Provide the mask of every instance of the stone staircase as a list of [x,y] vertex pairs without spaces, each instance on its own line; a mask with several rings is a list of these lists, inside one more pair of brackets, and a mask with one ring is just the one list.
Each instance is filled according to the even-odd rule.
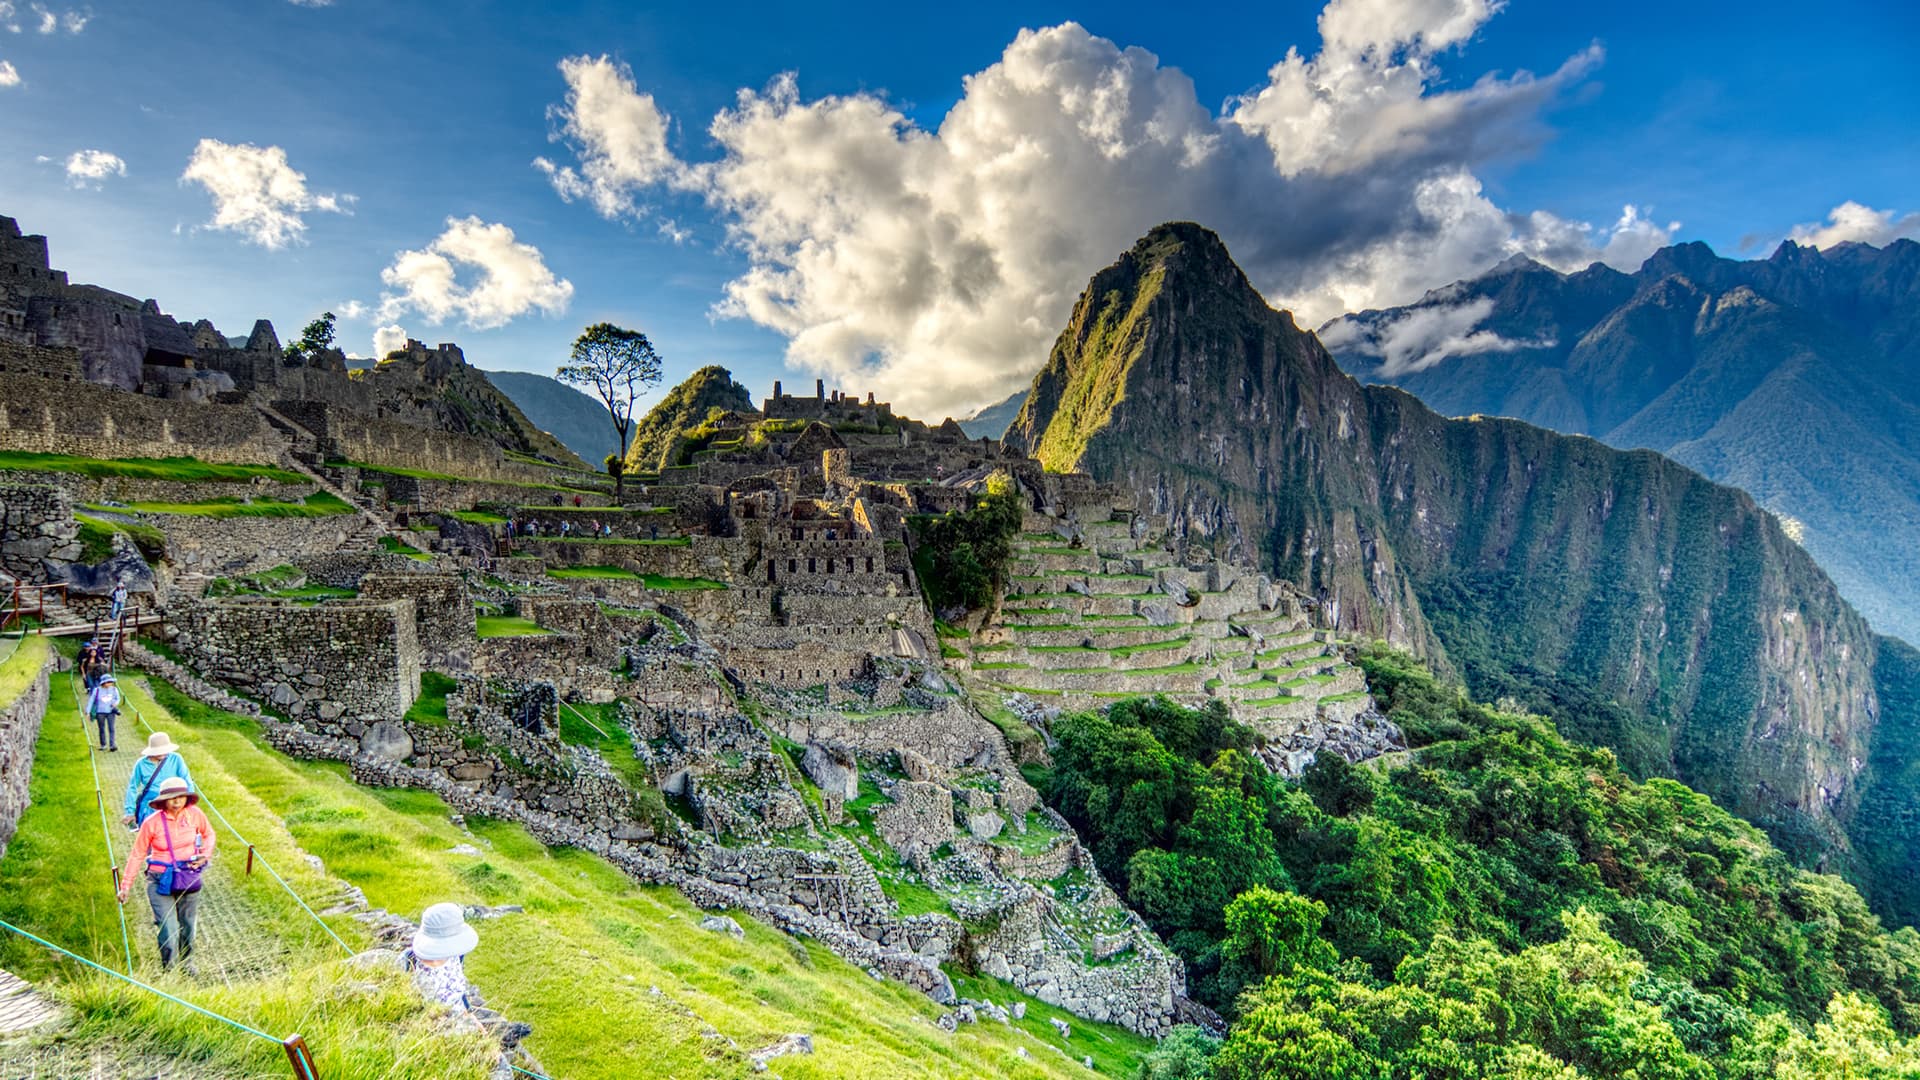
[[320,472],[319,438],[303,426],[283,415],[263,401],[255,400],[253,406],[286,443],[278,464],[302,475],[320,488],[356,508],[361,520],[340,547],[341,551],[363,551],[378,548],[380,537],[393,535],[394,525],[376,512],[365,498],[340,486]]

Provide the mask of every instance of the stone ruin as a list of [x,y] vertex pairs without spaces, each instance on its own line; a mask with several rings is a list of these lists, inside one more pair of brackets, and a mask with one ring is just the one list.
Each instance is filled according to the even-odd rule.
[[[595,850],[642,880],[674,884],[703,905],[740,909],[951,1002],[947,965],[987,974],[1080,1015],[1155,1035],[1196,1016],[1180,961],[1117,897],[1065,821],[1045,806],[1018,766],[1046,760],[1048,723],[1062,708],[1097,708],[1121,695],[1163,693],[1192,705],[1218,699],[1262,736],[1261,759],[1289,774],[1323,751],[1360,759],[1402,746],[1304,597],[1249,570],[1178,549],[1128,493],[1005,455],[998,443],[894,415],[889,405],[817,386],[811,398],[773,392],[760,411],[721,416],[676,446],[667,469],[631,477],[618,504],[608,478],[510,453],[459,430],[440,400],[469,371],[457,347],[407,344],[371,383],[324,358],[292,367],[264,322],[242,348],[202,323],[186,328],[104,289],[82,294],[46,265],[44,242],[0,218],[0,381],[19,391],[0,413],[0,448],[285,464],[303,477],[196,484],[51,473],[0,476],[9,528],[37,538],[5,553],[46,579],[72,557],[74,507],[214,497],[299,499],[324,490],[352,503],[340,518],[185,518],[135,511],[112,515],[162,533],[167,555],[152,570],[170,646],[185,668],[148,658],[189,687],[262,716],[270,739],[290,753],[349,761],[356,780],[434,789],[461,810],[519,819],[545,840]],[[928,609],[912,563],[910,518],[965,508],[994,473],[1010,476],[1026,504],[1008,594],[951,638]],[[100,397],[106,428],[83,428],[57,406],[60,386]],[[191,382],[214,391],[206,404],[173,389]],[[184,383],[148,369],[200,372]]]

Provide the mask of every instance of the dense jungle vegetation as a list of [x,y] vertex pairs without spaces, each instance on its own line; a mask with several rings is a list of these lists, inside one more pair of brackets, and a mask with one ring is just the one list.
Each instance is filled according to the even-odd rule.
[[1190,1032],[1163,1045],[1142,1071],[1148,1077],[1825,1077],[1920,1077],[1920,932],[1887,932],[1848,883],[1797,868],[1762,833],[1678,782],[1629,778],[1611,751],[1570,744],[1545,717],[1506,713],[1469,700],[1403,655],[1378,647],[1359,654],[1381,706],[1407,732],[1413,751],[1359,767],[1327,754],[1295,782],[1273,777],[1252,758],[1256,735],[1217,707],[1197,710],[1146,698],[1057,719],[1052,769],[1035,779],[1086,839],[1102,869],[1190,965],[1192,992],[1234,1022],[1223,1044]]

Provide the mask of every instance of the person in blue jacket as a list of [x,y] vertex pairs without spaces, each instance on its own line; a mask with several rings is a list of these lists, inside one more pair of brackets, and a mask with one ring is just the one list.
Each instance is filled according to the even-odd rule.
[[170,777],[177,777],[186,782],[190,791],[195,790],[190,773],[177,745],[163,732],[155,732],[150,737],[141,757],[132,770],[123,801],[123,824],[136,829],[155,811],[151,805],[150,793],[158,790],[161,784]]

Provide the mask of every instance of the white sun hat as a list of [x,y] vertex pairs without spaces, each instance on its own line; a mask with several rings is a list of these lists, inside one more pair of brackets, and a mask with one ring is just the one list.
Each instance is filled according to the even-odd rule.
[[472,951],[478,944],[478,934],[465,920],[462,907],[457,903],[444,902],[430,906],[424,913],[420,926],[413,938],[412,948],[416,957],[425,960],[441,960],[462,956]]

